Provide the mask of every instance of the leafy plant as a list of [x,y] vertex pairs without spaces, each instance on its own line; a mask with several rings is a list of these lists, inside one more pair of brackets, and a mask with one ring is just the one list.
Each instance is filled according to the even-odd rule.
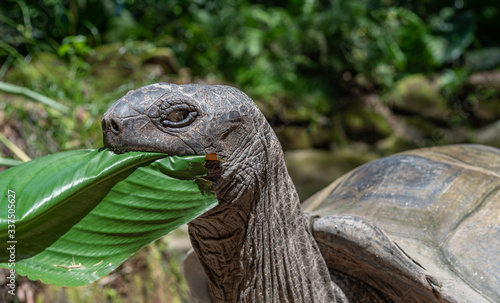
[[206,190],[209,182],[199,177],[206,173],[203,164],[205,160],[204,156],[170,157],[157,153],[131,152],[127,154],[116,155],[110,151],[86,151],[74,151],[54,154],[25,163],[1,173],[0,190],[9,199],[2,199],[0,220],[1,250],[6,251],[14,246],[14,262],[10,254],[0,256],[0,267],[9,267],[31,279],[59,285],[74,286],[87,284],[109,273],[139,249],[217,205],[216,195]]

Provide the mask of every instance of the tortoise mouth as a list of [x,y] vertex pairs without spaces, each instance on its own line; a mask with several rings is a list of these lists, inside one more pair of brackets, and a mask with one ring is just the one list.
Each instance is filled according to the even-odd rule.
[[111,147],[104,146],[103,148],[111,151],[116,154],[123,154],[131,152],[153,152],[151,151],[145,151],[130,149],[122,149]]
[[116,154],[123,154],[131,152],[141,152],[160,153],[165,154],[171,156],[175,155],[174,154],[159,150],[155,150],[154,148],[122,148],[108,145],[104,144],[104,149],[108,149]]

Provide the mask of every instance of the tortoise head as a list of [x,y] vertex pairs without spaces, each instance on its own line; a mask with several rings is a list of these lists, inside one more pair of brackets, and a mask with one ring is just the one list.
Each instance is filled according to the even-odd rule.
[[130,151],[141,151],[160,152],[173,155],[199,155],[215,153],[222,157],[226,157],[232,154],[240,145],[242,138],[255,134],[259,124],[265,121],[262,115],[251,99],[242,92],[235,88],[221,85],[213,86],[193,84],[179,85],[162,83],[145,86],[130,92],[112,105],[103,116],[102,125],[104,146],[118,153],[122,153]]
[[[217,302],[234,302],[238,301],[259,302],[263,300],[263,292],[271,300],[269,289],[276,290],[273,296],[274,301],[284,301],[292,296],[291,289],[312,301],[333,301],[343,295],[340,289],[331,282],[326,265],[308,229],[309,223],[301,213],[299,199],[285,165],[280,144],[270,126],[252,100],[239,90],[226,86],[153,84],[132,91],[115,103],[104,115],[102,124],[104,136],[104,146],[117,152],[136,151],[152,151],[175,155],[206,154],[215,153],[225,161],[206,161],[208,171],[207,178],[213,182],[212,189],[216,194],[220,204],[189,223],[189,232],[192,244],[209,279],[210,295]],[[275,273],[285,278],[263,283],[262,277]]]

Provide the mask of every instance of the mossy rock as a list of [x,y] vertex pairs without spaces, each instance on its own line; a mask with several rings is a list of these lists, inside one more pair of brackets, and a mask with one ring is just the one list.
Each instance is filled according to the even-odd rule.
[[499,120],[481,129],[476,131],[469,134],[471,142],[481,144],[493,146],[500,148],[500,120]]
[[485,71],[471,75],[468,80],[467,91],[468,95],[462,106],[464,111],[468,113],[471,113],[478,123],[478,126],[483,127],[496,120],[500,119],[500,69],[490,71]]
[[496,120],[500,119],[500,99],[489,99],[487,100],[482,100],[475,103],[471,105],[474,117],[481,121],[486,122],[492,122]]
[[335,117],[327,118],[326,116],[320,118],[315,124],[310,125],[308,129],[312,139],[312,143],[314,148],[323,149],[329,149],[336,146],[345,146],[349,143],[345,133],[343,130],[342,122],[339,116]]
[[418,147],[416,144],[411,142],[404,138],[399,137],[395,134],[390,134],[392,135],[376,143],[376,149],[385,155],[389,155],[393,154]]
[[488,70],[496,66],[500,65],[500,47],[485,47],[480,49],[469,51],[465,53],[465,65],[469,71],[483,71]]
[[177,74],[179,70],[179,66],[177,61],[173,52],[170,48],[162,47],[158,47],[160,48],[155,48],[143,54],[141,59],[144,64],[150,64],[160,66],[164,74]]
[[426,117],[440,120],[444,120],[444,115],[448,108],[446,99],[440,94],[438,85],[432,82],[423,75],[419,74],[415,74],[406,77],[400,80],[396,83],[396,88],[390,98],[393,102],[394,109],[407,113],[416,114]]
[[339,177],[356,167],[370,161],[377,159],[378,155],[361,149],[328,151],[306,149],[285,152],[285,159],[289,173],[297,189],[301,202],[326,186]]
[[365,142],[369,144],[373,144],[380,140],[385,138],[391,134],[392,130],[390,124],[388,123],[383,115],[376,112],[365,106],[360,102],[355,102],[347,108],[343,117],[346,133],[350,139]]
[[399,116],[399,118],[403,120],[406,124],[414,129],[418,132],[420,137],[424,138],[432,136],[435,131],[438,127],[435,123],[429,119],[421,116]]
[[294,149],[299,149],[312,148],[313,144],[312,142],[312,138],[308,131],[307,127],[291,126],[279,126],[274,129],[278,138],[282,145],[283,149],[287,150]]

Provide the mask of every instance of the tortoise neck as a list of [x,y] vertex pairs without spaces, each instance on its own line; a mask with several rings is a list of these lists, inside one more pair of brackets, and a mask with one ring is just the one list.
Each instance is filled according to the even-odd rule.
[[[210,292],[214,302],[326,302],[334,302],[340,295],[337,287],[331,282],[326,265],[309,230],[308,223],[300,208],[299,198],[286,168],[280,146],[279,149],[266,149],[275,151],[271,154],[267,152],[261,160],[256,162],[251,159],[231,159],[220,164],[229,166],[221,172],[222,177],[216,182],[215,189],[220,205],[190,223],[189,230],[193,246],[208,276]],[[237,160],[237,171],[247,171],[247,174],[224,181],[224,172],[234,167],[233,160]],[[253,176],[251,186],[240,188],[249,176]]]

